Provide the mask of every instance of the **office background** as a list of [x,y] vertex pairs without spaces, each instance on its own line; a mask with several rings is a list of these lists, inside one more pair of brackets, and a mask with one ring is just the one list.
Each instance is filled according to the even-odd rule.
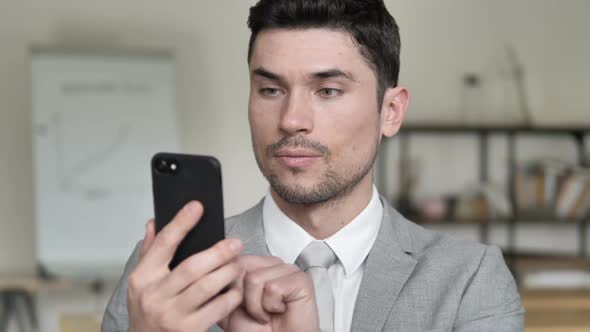
[[[216,155],[223,165],[226,215],[235,214],[256,203],[268,188],[259,172],[252,154],[247,119],[248,78],[246,52],[249,35],[246,24],[248,9],[255,1],[232,0],[212,1],[87,1],[57,0],[49,2],[0,0],[0,170],[0,274],[30,275],[35,273],[35,239],[31,148],[30,51],[31,45],[88,49],[131,50],[164,49],[173,52],[176,63],[177,120],[181,149],[185,152]],[[512,90],[503,88],[509,66],[506,53],[507,47],[515,50],[524,69],[528,103],[535,125],[575,124],[590,127],[590,120],[587,100],[590,72],[590,45],[588,41],[590,2],[583,0],[554,1],[550,0],[499,0],[391,1],[385,2],[400,26],[402,39],[402,62],[400,82],[409,87],[412,97],[406,121],[414,123],[439,121],[461,125],[462,121],[516,122],[521,118]],[[440,155],[439,151],[449,149],[456,151],[457,161],[437,164],[438,173],[431,174],[417,190],[417,196],[422,198],[448,191],[457,191],[477,179],[477,167],[466,151],[472,148],[474,142],[458,137],[449,142],[437,141],[421,144],[420,153],[426,155]],[[108,283],[98,296],[81,286],[73,290],[47,291],[37,296],[40,331],[59,331],[59,319],[63,314],[81,312],[101,312],[113,282]],[[538,151],[544,156],[555,150],[558,157],[575,158],[575,152],[563,139],[541,138],[541,146],[531,143],[530,157]],[[473,73],[481,79],[481,107],[476,111],[465,111],[465,91],[464,76]],[[397,194],[399,181],[392,177],[384,189],[392,198]],[[503,177],[503,162],[496,162],[498,178]],[[421,168],[427,168],[429,160],[421,160]],[[10,321],[9,328],[16,330],[17,325]]]

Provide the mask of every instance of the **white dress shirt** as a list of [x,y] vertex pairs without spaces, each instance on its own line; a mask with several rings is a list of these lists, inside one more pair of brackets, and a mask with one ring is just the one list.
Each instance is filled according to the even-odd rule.
[[[324,240],[334,252],[338,258],[338,263],[331,266],[328,271],[333,287],[335,304],[334,313],[334,327],[336,332],[350,332],[355,303],[365,267],[365,260],[374,243],[380,227],[383,214],[383,207],[377,191],[374,186],[372,197],[366,208],[348,224],[336,233]],[[266,196],[263,205],[263,225],[266,244],[271,255],[281,258],[285,263],[293,264],[304,248],[315,239],[302,228],[283,213],[277,205],[269,192]]]

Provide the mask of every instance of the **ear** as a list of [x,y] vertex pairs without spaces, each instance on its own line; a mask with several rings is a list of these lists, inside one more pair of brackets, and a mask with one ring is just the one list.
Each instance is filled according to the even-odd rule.
[[399,131],[409,103],[409,91],[404,86],[398,86],[396,87],[387,89],[384,95],[381,110],[381,134],[386,137],[392,137]]

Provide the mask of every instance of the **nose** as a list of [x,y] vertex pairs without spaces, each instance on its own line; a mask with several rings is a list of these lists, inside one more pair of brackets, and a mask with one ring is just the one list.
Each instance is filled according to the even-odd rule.
[[281,113],[280,126],[281,131],[288,135],[294,135],[304,133],[310,133],[313,129],[314,117],[310,98],[304,93],[292,92],[286,100],[285,104]]

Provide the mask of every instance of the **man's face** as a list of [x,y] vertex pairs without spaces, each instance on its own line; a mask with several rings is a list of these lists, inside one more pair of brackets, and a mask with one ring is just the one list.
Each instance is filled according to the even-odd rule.
[[374,73],[365,61],[349,35],[340,31],[325,29],[305,29],[299,30],[271,29],[260,32],[255,43],[249,66],[250,75],[249,119],[255,156],[262,173],[269,181],[273,190],[285,201],[296,204],[312,204],[324,202],[349,192],[361,181],[372,182],[371,172],[381,135],[377,96],[377,81]]

